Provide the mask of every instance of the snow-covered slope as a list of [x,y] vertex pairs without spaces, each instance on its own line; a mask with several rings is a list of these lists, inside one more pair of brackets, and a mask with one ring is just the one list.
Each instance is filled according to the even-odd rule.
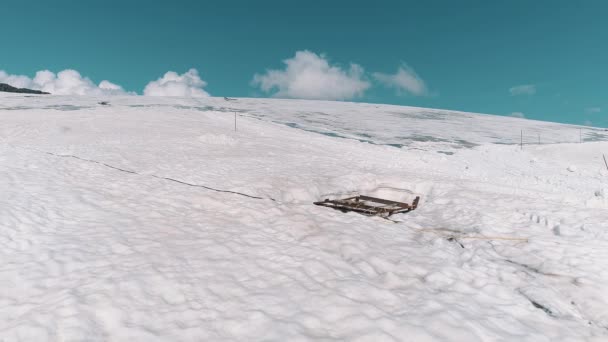
[[[171,341],[232,340],[503,341],[608,340],[608,174],[601,155],[608,152],[605,132],[597,129],[474,114],[381,105],[265,99],[166,99],[138,97],[111,98],[109,105],[99,105],[103,98],[1,95],[0,100],[0,315],[0,341]],[[313,206],[311,201],[357,193],[410,201],[418,194],[422,201],[418,210],[385,220]],[[523,151],[518,145],[522,129],[527,139]],[[234,111],[239,114],[234,132]]]

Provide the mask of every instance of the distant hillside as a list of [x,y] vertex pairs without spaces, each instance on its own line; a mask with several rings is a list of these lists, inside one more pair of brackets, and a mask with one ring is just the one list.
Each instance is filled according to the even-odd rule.
[[4,83],[0,83],[0,92],[22,93],[31,94],[50,94],[50,93],[37,90],[33,90],[24,88],[17,88]]

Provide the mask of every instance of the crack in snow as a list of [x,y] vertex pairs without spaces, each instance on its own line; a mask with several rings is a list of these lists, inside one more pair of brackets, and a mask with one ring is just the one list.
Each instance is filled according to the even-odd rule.
[[[203,185],[190,183],[172,178],[168,177],[158,176],[153,174],[148,176],[192,187],[204,188],[203,189],[217,192],[234,194],[249,198],[262,200],[267,199],[276,202],[275,198],[269,197],[266,198],[247,194],[235,191],[219,189]],[[147,176],[138,172],[121,168],[102,162],[73,155],[58,154],[46,151],[41,151],[33,149],[29,149],[57,157],[67,158],[71,158],[79,160],[104,166],[118,171],[141,176]]]

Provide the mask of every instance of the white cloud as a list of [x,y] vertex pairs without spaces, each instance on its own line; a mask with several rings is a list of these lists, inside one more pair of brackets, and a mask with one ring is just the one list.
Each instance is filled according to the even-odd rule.
[[526,84],[528,85],[521,85],[515,86],[510,88],[509,91],[512,96],[525,95],[532,95],[536,94],[536,85],[530,84]]
[[514,112],[509,115],[512,117],[521,118],[525,118],[525,115],[521,112]]
[[122,87],[105,80],[98,85],[94,84],[89,78],[83,77],[78,71],[67,69],[56,74],[48,70],[38,71],[33,79],[23,75],[12,75],[0,70],[0,83],[6,83],[12,86],[20,88],[26,88],[44,91],[57,95],[86,95],[90,96],[111,95],[123,95],[127,94]]
[[100,82],[99,87],[100,89],[108,91],[124,91],[122,87],[118,85],[112,83],[106,80],[102,80],[104,81]]
[[287,67],[283,70],[268,70],[263,74],[255,74],[251,84],[257,86],[266,93],[274,92],[273,97],[329,100],[346,100],[362,96],[370,86],[369,82],[365,80],[363,67],[353,63],[346,70],[337,65],[331,65],[325,55],[318,55],[305,49],[304,51],[297,51],[294,57],[283,61]]
[[585,112],[589,114],[597,113],[601,112],[601,108],[599,107],[589,107],[585,109]]
[[0,70],[0,83],[5,83],[18,88],[25,88],[31,85],[32,80],[27,77],[28,76],[18,75],[11,75],[2,70]]
[[428,95],[428,90],[424,81],[418,76],[414,70],[405,64],[400,66],[395,74],[374,73],[373,76],[377,81],[389,87],[396,88],[399,94],[408,93],[418,96]]
[[161,96],[184,97],[206,97],[210,96],[203,88],[208,84],[201,79],[196,69],[191,69],[181,75],[172,71],[167,72],[164,76],[155,81],[152,81],[145,86],[144,93],[145,96]]

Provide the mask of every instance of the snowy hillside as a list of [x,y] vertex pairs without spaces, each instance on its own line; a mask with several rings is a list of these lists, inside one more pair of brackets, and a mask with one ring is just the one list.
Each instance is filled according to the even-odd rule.
[[[608,341],[608,173],[601,154],[608,154],[608,133],[600,129],[485,115],[384,105],[265,99],[180,99],[135,97],[108,98],[0,95],[0,269],[0,341],[253,341],[343,340],[360,341]],[[419,209],[385,220],[313,206],[312,201],[364,193],[407,202],[420,195]],[[522,130],[526,146],[518,146]]]

